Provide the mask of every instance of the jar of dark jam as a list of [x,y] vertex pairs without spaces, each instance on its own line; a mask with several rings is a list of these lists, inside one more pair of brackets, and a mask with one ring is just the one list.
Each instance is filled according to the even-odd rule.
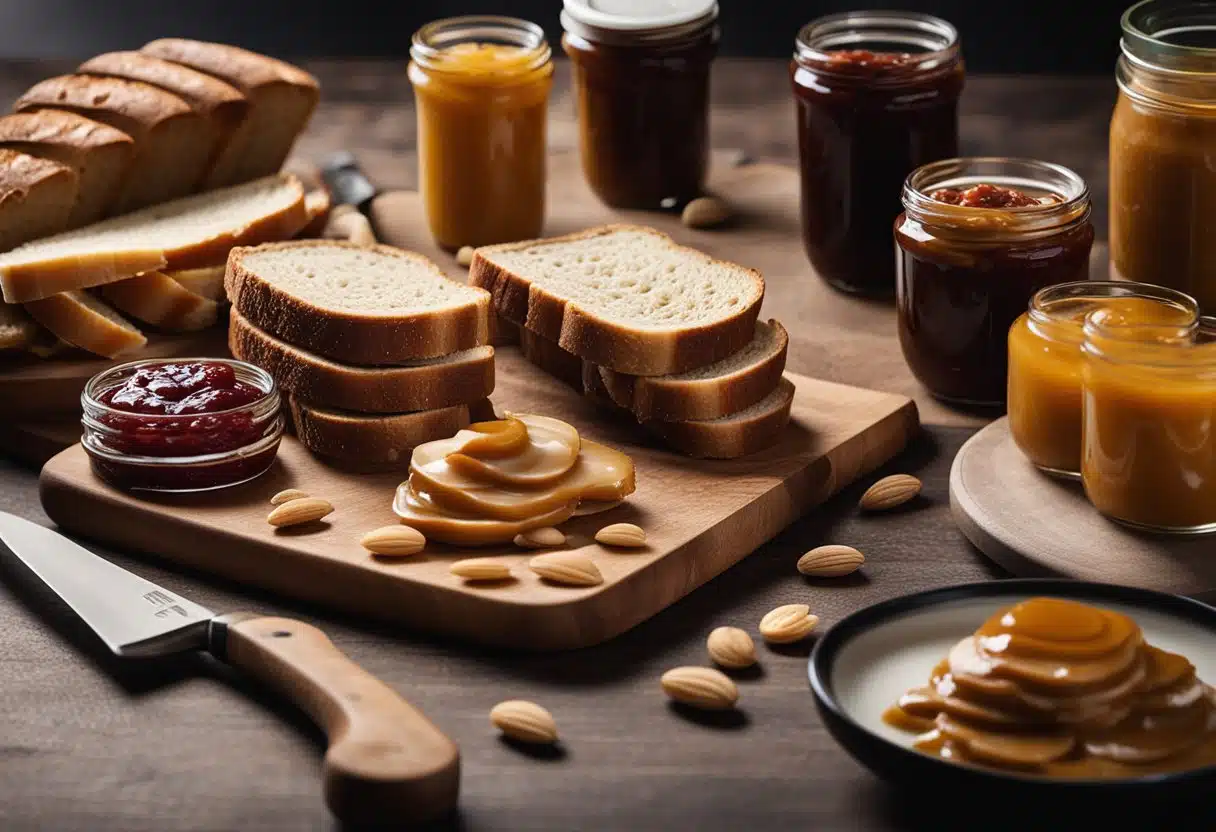
[[898,331],[904,356],[915,377],[940,399],[962,405],[999,406],[1006,400],[1007,334],[1037,291],[1050,285],[1086,279],[1094,235],[1088,186],[1075,172],[1061,166],[1034,160],[1002,158],[949,159],[922,167],[909,176],[903,188],[904,213],[896,219]]
[[709,77],[719,38],[717,3],[712,0],[673,0],[652,5],[618,0],[565,0],[561,20],[564,29],[563,46],[571,61],[578,111],[582,165],[587,182],[598,197],[610,207],[625,209],[667,209],[679,207],[702,193],[709,164]]
[[148,360],[126,363],[100,373],[88,382],[82,395],[82,443],[96,475],[121,489],[172,492],[204,491],[244,483],[267,471],[275,459],[284,427],[276,383],[267,372],[244,361],[209,359]]
[[797,107],[803,237],[808,256],[817,274],[838,289],[867,296],[888,297],[894,292],[894,259],[889,238],[891,221],[900,213],[900,188],[908,175],[923,164],[958,156],[958,102],[964,83],[964,69],[957,31],[948,22],[928,15],[894,11],[858,11],[826,16],[810,23],[799,32],[790,71]]

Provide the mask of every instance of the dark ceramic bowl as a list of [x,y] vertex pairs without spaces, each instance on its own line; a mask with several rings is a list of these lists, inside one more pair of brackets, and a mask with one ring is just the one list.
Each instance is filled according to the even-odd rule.
[[885,725],[880,714],[909,688],[927,683],[931,669],[959,639],[972,632],[997,609],[1029,597],[1052,596],[1078,600],[1129,614],[1140,624],[1149,643],[1185,655],[1195,664],[1201,681],[1216,683],[1216,608],[1180,596],[1111,585],[1055,579],[1025,579],[960,585],[900,597],[865,608],[845,618],[819,640],[810,659],[809,678],[816,705],[829,732],[853,757],[883,779],[922,793],[949,794],[1006,806],[1027,802],[1036,805],[1108,805],[1113,801],[1141,804],[1145,801],[1191,802],[1205,796],[1210,804],[1216,785],[1216,765],[1184,772],[1110,780],[1071,780],[1026,776],[945,761],[910,748],[914,736]]

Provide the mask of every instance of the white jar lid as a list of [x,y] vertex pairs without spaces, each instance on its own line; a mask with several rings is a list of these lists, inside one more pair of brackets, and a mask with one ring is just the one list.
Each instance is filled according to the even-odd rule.
[[583,26],[601,30],[632,31],[664,29],[679,26],[703,19],[715,19],[718,13],[718,3],[714,0],[563,0],[563,17]]

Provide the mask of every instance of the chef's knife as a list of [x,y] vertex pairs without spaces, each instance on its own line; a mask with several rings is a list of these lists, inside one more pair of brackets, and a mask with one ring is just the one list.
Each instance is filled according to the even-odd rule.
[[425,820],[442,815],[456,806],[459,782],[459,756],[456,746],[415,708],[340,652],[319,629],[295,620],[237,612],[219,616],[197,604],[137,576],[92,553],[52,530],[0,511],[0,543],[31,570],[81,617],[117,656],[154,657],[201,649],[277,690],[309,714],[329,738],[324,768],[324,794],[331,811],[342,821],[362,824],[389,821],[399,824]]

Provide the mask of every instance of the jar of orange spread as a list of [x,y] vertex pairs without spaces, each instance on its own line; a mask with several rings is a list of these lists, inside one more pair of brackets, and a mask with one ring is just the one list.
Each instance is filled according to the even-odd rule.
[[1204,317],[1197,326],[1183,327],[1160,324],[1134,324],[1099,311],[1087,316],[1084,326],[1083,373],[1084,414],[1082,480],[1088,498],[1101,513],[1115,520],[1150,531],[1188,533],[1216,531],[1216,319]]
[[1009,360],[1007,402],[1010,429],[1016,444],[1032,463],[1048,473],[1071,478],[1080,477],[1082,434],[1082,350],[1084,317],[1098,309],[1106,310],[1112,321],[1160,324],[1184,328],[1193,327],[1198,317],[1197,302],[1187,295],[1163,287],[1125,282],[1080,281],[1044,288],[1032,297],[1028,311],[1018,318],[1008,335]]
[[440,20],[424,26],[413,37],[408,75],[416,95],[420,190],[431,232],[439,245],[449,250],[539,237],[542,230],[545,205],[547,107],[553,72],[552,53],[540,27],[514,18],[473,16]]

